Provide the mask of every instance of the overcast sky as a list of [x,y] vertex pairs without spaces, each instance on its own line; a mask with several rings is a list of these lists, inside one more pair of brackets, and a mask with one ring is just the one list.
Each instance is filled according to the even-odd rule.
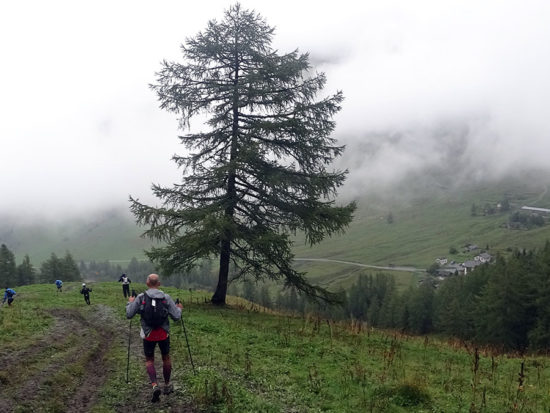
[[[296,49],[309,53],[318,70],[326,72],[328,78],[327,91],[343,90],[346,99],[337,120],[336,136],[350,148],[344,161],[351,171],[346,190],[359,195],[366,187],[394,183],[411,171],[460,159],[468,159],[481,176],[494,176],[517,166],[547,166],[550,162],[550,1],[387,1],[288,1],[266,2],[242,0],[241,5],[259,11],[276,30],[274,46],[284,53]],[[148,84],[153,83],[162,59],[180,59],[179,44],[205,27],[208,20],[221,17],[232,1],[57,1],[22,0],[0,3],[0,213],[11,211],[40,214],[50,210],[57,214],[80,213],[99,207],[126,207],[129,193],[151,202],[150,183],[172,184],[180,175],[170,157],[180,151],[176,116],[161,111]]]

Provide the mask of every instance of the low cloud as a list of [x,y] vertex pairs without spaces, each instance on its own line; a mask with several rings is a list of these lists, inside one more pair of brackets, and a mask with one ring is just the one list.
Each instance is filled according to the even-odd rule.
[[[346,98],[337,119],[336,137],[349,148],[336,165],[351,171],[344,191],[359,196],[369,190],[384,190],[413,173],[421,177],[424,171],[460,170],[458,182],[497,178],[517,169],[547,167],[550,150],[550,125],[548,114],[550,103],[550,24],[550,3],[543,1],[390,1],[362,4],[349,0],[336,3],[290,2],[258,4],[243,0],[243,6],[257,9],[276,30],[274,45],[281,53],[296,49],[309,53],[316,70],[327,72],[326,94],[342,89]],[[179,60],[179,44],[205,27],[210,18],[220,18],[228,3],[216,0],[199,6],[170,0],[162,10],[142,1],[100,2],[85,7],[67,1],[35,2],[37,15],[28,16],[26,6],[14,4],[3,14],[11,16],[9,23],[0,27],[0,37],[6,44],[0,75],[3,86],[0,164],[2,187],[0,213],[10,212],[64,216],[107,207],[126,208],[129,193],[152,203],[151,182],[168,185],[179,181],[180,173],[169,158],[180,151],[176,117],[160,110],[148,84],[153,82],[162,59]]]

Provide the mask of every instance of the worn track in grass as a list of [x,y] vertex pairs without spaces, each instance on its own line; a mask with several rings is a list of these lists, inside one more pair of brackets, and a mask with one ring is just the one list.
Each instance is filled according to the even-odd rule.
[[[43,336],[30,346],[11,353],[2,355],[2,369],[4,373],[0,378],[0,412],[50,411],[61,412],[90,411],[98,400],[101,391],[110,374],[120,373],[122,366],[109,366],[105,357],[114,346],[118,346],[125,341],[120,326],[110,307],[97,305],[95,311],[84,314],[76,309],[55,309],[50,311],[55,320],[51,328],[45,331]],[[151,408],[149,388],[146,375],[143,368],[143,382],[135,383],[130,391],[133,395],[127,399],[114,402],[113,410],[123,412],[147,411]],[[161,402],[154,406],[165,411],[191,413],[196,411],[181,389],[177,389],[174,394],[161,398]],[[139,337],[133,337],[132,358],[135,363],[141,354],[141,345]],[[158,370],[162,375],[162,368],[159,363]]]
[[[129,413],[153,410],[177,413],[195,413],[199,411],[193,404],[185,390],[180,383],[179,365],[184,361],[179,359],[180,355],[174,354],[173,347],[173,340],[177,339],[171,333],[172,351],[171,350],[173,368],[171,381],[174,385],[174,392],[169,395],[161,395],[159,402],[154,404],[150,401],[152,394],[152,390],[145,369],[142,340],[139,336],[139,318],[135,317],[132,323],[131,336],[131,369],[135,373],[137,368],[137,379],[131,377],[129,385],[131,389],[130,393],[127,399],[114,408],[117,413]],[[162,372],[162,362],[158,346],[155,351],[155,367],[159,383],[163,383]]]

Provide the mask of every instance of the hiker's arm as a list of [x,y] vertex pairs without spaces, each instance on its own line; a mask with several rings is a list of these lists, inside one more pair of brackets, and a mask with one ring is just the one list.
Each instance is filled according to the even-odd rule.
[[169,296],[167,297],[169,316],[174,320],[179,320],[181,317],[182,310],[181,308],[181,304],[176,305],[173,299]]
[[126,315],[128,319],[132,318],[138,311],[140,306],[141,300],[142,302],[141,294],[136,297],[129,297],[129,301],[126,305]]

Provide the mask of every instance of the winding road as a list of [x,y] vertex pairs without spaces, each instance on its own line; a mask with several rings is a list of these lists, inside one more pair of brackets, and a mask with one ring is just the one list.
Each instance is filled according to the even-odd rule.
[[427,270],[413,267],[401,266],[381,266],[365,264],[349,261],[321,258],[294,258],[295,261],[302,261],[325,262],[330,262],[343,264],[355,266],[359,267],[386,270],[396,271],[413,272],[424,272]]

